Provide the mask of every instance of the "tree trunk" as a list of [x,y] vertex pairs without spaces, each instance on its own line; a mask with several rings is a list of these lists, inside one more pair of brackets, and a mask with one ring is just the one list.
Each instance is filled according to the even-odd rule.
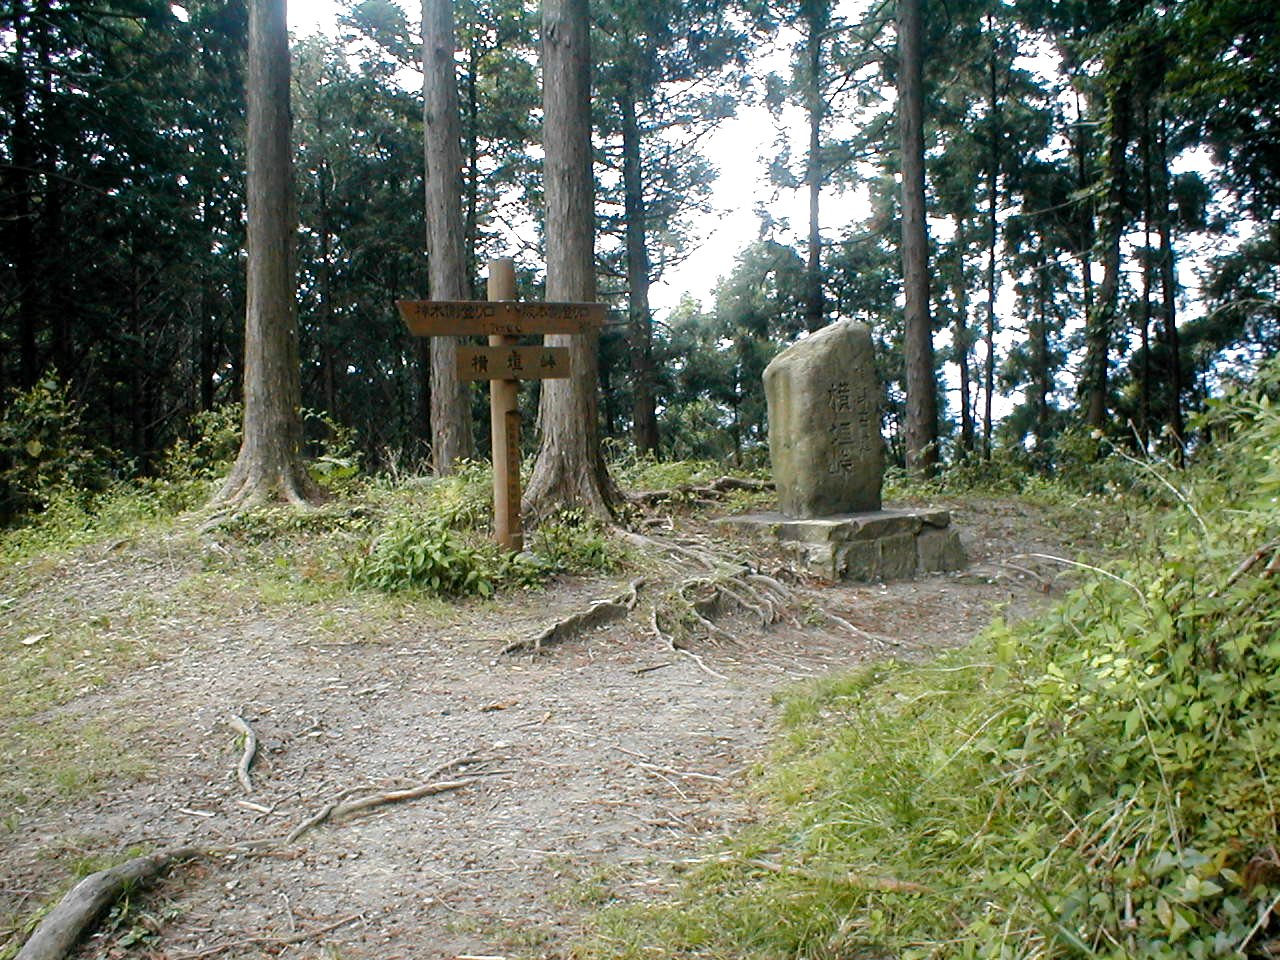
[[329,192],[329,172],[328,163],[322,159],[318,167],[318,192],[320,247],[320,261],[318,265],[319,325],[319,338],[321,371],[321,392],[323,409],[331,416],[336,416],[337,389],[336,380],[337,361],[334,340],[332,262],[332,235],[330,227]]
[[1140,347],[1138,435],[1144,451],[1149,448],[1151,428],[1151,340],[1150,336],[1152,316],[1151,303],[1153,287],[1152,226],[1153,205],[1151,123],[1148,94],[1143,103],[1140,147],[1142,170],[1142,207],[1144,242],[1142,256],[1142,300],[1140,306]]
[[1162,110],[1158,129],[1159,195],[1157,199],[1158,211],[1159,253],[1164,337],[1168,354],[1168,387],[1170,394],[1167,422],[1179,445],[1178,457],[1182,455],[1181,446],[1185,433],[1182,402],[1183,378],[1179,333],[1176,321],[1176,287],[1175,254],[1172,241],[1172,212],[1170,208],[1166,118]]
[[466,88],[467,92],[466,113],[466,163],[464,233],[464,247],[466,260],[467,276],[471,279],[473,292],[478,290],[479,262],[479,227],[478,223],[480,142],[479,129],[480,108],[478,87],[481,52],[477,41],[473,36],[468,49]]
[[[591,145],[589,20],[587,0],[542,0],[542,43],[547,271],[547,300],[590,301],[595,300],[593,176]],[[576,336],[547,336],[547,345],[570,347],[572,376],[543,382],[538,414],[541,442],[525,497],[525,513],[531,517],[542,516],[562,507],[577,507],[601,517],[610,517],[616,496],[600,450],[597,405],[599,333]]]
[[937,388],[929,307],[928,246],[925,218],[925,183],[923,129],[923,70],[921,0],[898,0],[899,81],[898,103],[902,164],[902,267],[903,271],[906,380],[905,444],[907,468],[916,475],[930,475],[938,463]]
[[36,282],[35,241],[31,198],[35,192],[35,139],[28,107],[27,60],[27,32],[29,20],[22,0],[14,0],[12,5],[11,34],[13,71],[12,92],[8,105],[10,112],[10,153],[12,168],[5,172],[7,193],[11,199],[11,206],[2,213],[12,223],[18,323],[18,376],[14,378],[19,385],[30,388],[38,379],[40,371],[38,345],[39,309],[37,303],[40,285]]
[[279,498],[303,506],[316,494],[301,460],[300,380],[294,274],[294,238],[289,98],[289,55],[285,0],[251,0],[248,65],[247,208],[247,261],[243,439],[238,458],[214,502],[241,508]]
[[999,178],[1001,164],[1000,145],[1000,103],[997,76],[995,25],[992,17],[988,16],[987,24],[992,46],[988,67],[990,132],[988,147],[988,231],[987,298],[984,337],[985,353],[984,368],[983,459],[990,459],[992,453],[993,401],[995,386],[995,355],[996,309],[999,289],[999,272],[997,268]]
[[1105,175],[1108,183],[1103,230],[1103,277],[1087,319],[1085,371],[1081,389],[1086,415],[1086,426],[1101,431],[1107,424],[1109,379],[1109,350],[1119,294],[1121,261],[1120,243],[1126,221],[1125,200],[1127,188],[1127,149],[1130,137],[1131,101],[1131,82],[1121,78],[1108,95],[1108,111],[1110,122]]
[[1049,398],[1052,386],[1052,378],[1050,370],[1047,310],[1050,293],[1048,289],[1048,259],[1042,241],[1037,257],[1035,314],[1029,330],[1033,389],[1033,400],[1035,416],[1034,429],[1037,456],[1047,465],[1046,446],[1048,440]]
[[827,0],[809,0],[804,11],[807,32],[805,56],[806,111],[808,115],[809,141],[805,175],[809,203],[808,246],[805,279],[805,320],[807,329],[812,333],[825,325],[825,308],[821,262],[820,196],[823,179],[821,156],[821,134],[825,105],[821,90],[822,68],[822,44],[826,21],[825,10]]
[[659,445],[656,405],[652,343],[652,315],[649,301],[650,265],[647,247],[646,209],[642,178],[641,137],[637,115],[636,96],[632,80],[627,78],[618,101],[622,119],[622,140],[626,253],[633,389],[632,434],[636,450],[643,453],[656,453]]
[[[462,213],[462,158],[458,92],[455,68],[455,36],[452,0],[423,0],[424,133],[426,200],[430,296],[438,300],[469,300],[471,285],[467,276]],[[449,475],[458,461],[474,455],[469,390],[457,373],[458,338],[434,336],[431,340],[431,418],[433,467],[437,475]]]
[[955,240],[957,265],[953,283],[953,292],[956,313],[953,334],[953,347],[959,374],[959,394],[961,421],[961,434],[960,449],[963,456],[973,455],[975,444],[974,421],[970,394],[972,378],[970,363],[972,346],[968,318],[969,301],[965,274],[964,249],[965,221],[957,215]]
[[[1094,215],[1091,202],[1083,199],[1077,205],[1079,234],[1082,299],[1086,318],[1093,313],[1094,292],[1092,270],[1092,259],[1095,236]],[[1082,198],[1088,195],[1089,185],[1088,166],[1089,144],[1080,96],[1078,91],[1075,96],[1077,135],[1073,143],[1076,157],[1077,175],[1077,188]]]

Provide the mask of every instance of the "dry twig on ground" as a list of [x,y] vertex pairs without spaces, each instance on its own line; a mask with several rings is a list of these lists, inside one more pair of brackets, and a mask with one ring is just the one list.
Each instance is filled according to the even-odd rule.
[[329,924],[310,930],[298,932],[287,936],[264,936],[247,938],[216,945],[200,951],[180,955],[174,960],[202,960],[223,953],[247,947],[280,948],[304,942],[330,932],[362,918],[362,914],[355,913]]

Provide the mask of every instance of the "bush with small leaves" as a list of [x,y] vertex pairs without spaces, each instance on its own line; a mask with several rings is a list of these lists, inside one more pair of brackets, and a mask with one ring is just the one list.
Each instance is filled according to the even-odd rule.
[[349,573],[352,584],[389,592],[418,590],[434,595],[448,597],[475,595],[491,596],[503,571],[503,564],[494,547],[470,542],[437,518],[421,519],[401,517],[396,519],[382,532],[362,546],[350,560]]
[[80,409],[70,396],[69,386],[48,375],[28,390],[12,392],[0,423],[0,516],[7,520],[47,506],[59,491],[96,491],[106,488],[110,473],[103,464],[108,458],[105,451],[95,451],[83,432]]

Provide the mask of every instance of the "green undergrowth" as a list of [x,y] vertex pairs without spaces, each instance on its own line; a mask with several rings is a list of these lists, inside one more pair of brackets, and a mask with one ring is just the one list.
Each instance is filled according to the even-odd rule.
[[1193,476],[1162,474],[1168,497],[1179,504],[1112,569],[1095,571],[1054,610],[1020,626],[995,625],[970,647],[926,665],[883,664],[794,693],[783,700],[784,736],[755,784],[759,824],[690,870],[681,897],[670,903],[620,905],[601,913],[580,957],[820,958],[1257,957],[1274,955],[1280,924],[1270,916],[1280,897],[1280,539],[1280,412],[1263,397],[1240,398],[1215,412],[1217,436],[1232,435]]

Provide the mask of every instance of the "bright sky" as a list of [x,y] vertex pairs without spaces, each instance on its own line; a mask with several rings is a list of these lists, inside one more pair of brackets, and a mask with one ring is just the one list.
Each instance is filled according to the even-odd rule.
[[[755,108],[726,123],[708,142],[706,151],[720,169],[713,197],[713,214],[696,224],[698,249],[651,290],[651,302],[658,311],[674,307],[686,291],[709,305],[710,294],[718,279],[731,272],[736,255],[758,234],[758,222],[753,209],[766,202],[774,216],[788,219],[797,244],[807,233],[807,200],[802,191],[788,191],[771,203],[772,189],[767,183],[764,157],[773,151],[774,123],[763,108]],[[339,0],[288,0],[289,27],[298,37],[334,30]],[[835,234],[834,226],[859,218],[852,199],[824,195],[822,217],[826,235]],[[421,16],[419,0],[396,0],[414,18]]]

